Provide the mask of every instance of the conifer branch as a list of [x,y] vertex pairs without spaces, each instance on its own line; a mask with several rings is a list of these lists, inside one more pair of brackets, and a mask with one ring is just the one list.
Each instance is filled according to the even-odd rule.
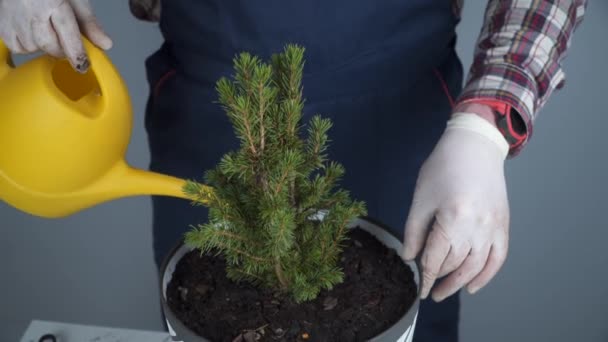
[[280,284],[282,289],[287,289],[289,285],[288,281],[285,276],[281,265],[280,259],[276,258],[274,262],[274,265],[275,273]]
[[242,242],[244,243],[253,244],[259,247],[262,245],[257,241],[252,241],[240,236],[230,232],[221,230],[214,230],[214,234],[222,236],[226,238]]
[[257,147],[256,149],[255,145],[254,138],[252,134],[252,126],[250,121],[246,112],[242,112],[241,114],[243,118],[243,123],[245,127],[246,136],[249,143],[249,148],[254,157],[258,155]]
[[338,231],[333,240],[332,247],[328,250],[332,251],[336,251],[337,246],[338,242],[343,236],[344,230],[351,219],[349,216],[348,218],[343,220],[339,225]]
[[241,255],[258,262],[269,262],[269,259],[255,256],[241,249],[229,246],[226,244],[218,242],[216,244],[218,248],[234,252]]
[[265,148],[265,128],[264,115],[266,110],[264,106],[266,104],[263,100],[264,84],[260,83],[258,86],[258,96],[260,100],[259,103],[258,113],[259,117],[260,127],[260,150],[263,152]]
[[274,190],[274,193],[277,195],[281,193],[283,186],[284,186],[289,174],[290,169],[284,168],[286,169],[283,169],[279,179]]
[[264,280],[263,278],[256,274],[251,272],[247,272],[246,270],[240,268],[232,267],[231,269],[230,267],[230,272],[240,274],[246,277],[254,279],[259,282],[263,282]]

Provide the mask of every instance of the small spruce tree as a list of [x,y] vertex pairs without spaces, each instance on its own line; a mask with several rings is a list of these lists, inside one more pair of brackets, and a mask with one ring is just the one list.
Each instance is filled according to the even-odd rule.
[[[305,129],[301,122],[304,103],[301,86],[303,68],[304,49],[296,45],[287,45],[281,54],[273,55],[269,64],[247,53],[242,53],[234,59],[235,74],[231,79],[221,78],[216,85],[220,103],[230,119],[240,143],[239,149],[225,154],[217,166],[205,173],[205,181],[215,189],[212,193],[195,181],[187,181],[184,190],[197,204],[209,207],[208,223],[195,226],[185,236],[186,244],[203,252],[215,251],[222,254],[227,262],[227,276],[236,281],[248,281],[273,288],[290,295],[298,302],[314,299],[322,289],[329,289],[343,281],[343,273],[338,264],[349,221],[366,214],[365,203],[351,200],[349,193],[336,185],[345,171],[338,162],[329,161],[327,156],[328,132],[332,124],[330,120],[316,115],[309,122]],[[319,219],[318,213],[324,213],[323,218]]]

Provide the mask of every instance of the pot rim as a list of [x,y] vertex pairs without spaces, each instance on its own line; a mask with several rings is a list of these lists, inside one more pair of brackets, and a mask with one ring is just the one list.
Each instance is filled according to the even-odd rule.
[[[197,337],[202,341],[209,341],[195,333],[183,324],[172,311],[167,302],[165,289],[163,285],[166,271],[169,264],[177,252],[184,247],[189,248],[185,245],[183,237],[175,245],[165,257],[161,265],[159,276],[159,280],[161,300],[161,305],[164,317],[168,325],[169,331],[173,338],[175,335],[174,326],[180,331],[185,331]],[[405,261],[402,257],[402,261],[407,265],[411,267],[414,274],[414,280],[417,286],[417,293],[414,301],[406,313],[396,322],[392,325],[388,327],[381,333],[369,340],[372,342],[377,342],[393,340],[393,335],[395,334],[395,330],[408,322],[410,326],[415,326],[418,314],[420,302],[420,287],[421,281],[420,266],[417,260],[413,261]],[[398,241],[399,245],[402,247],[402,243],[396,234],[392,232],[387,225],[376,219],[368,216],[357,217],[353,222],[358,220],[365,221],[387,233],[388,235]],[[396,336],[394,340],[397,341],[405,331],[400,331],[400,335]],[[379,237],[373,234],[378,240]]]

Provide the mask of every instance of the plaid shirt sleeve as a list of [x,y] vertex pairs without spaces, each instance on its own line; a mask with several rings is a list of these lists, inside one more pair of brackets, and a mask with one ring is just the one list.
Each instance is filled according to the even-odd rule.
[[511,157],[519,153],[532,134],[533,125],[539,111],[544,105],[554,90],[559,89],[564,85],[565,75],[561,64],[570,45],[572,35],[582,20],[587,6],[587,0],[490,0],[486,8],[484,24],[478,39],[473,62],[464,89],[457,100],[458,104],[477,101],[497,101],[505,104],[517,112],[523,124],[523,140],[511,150]]

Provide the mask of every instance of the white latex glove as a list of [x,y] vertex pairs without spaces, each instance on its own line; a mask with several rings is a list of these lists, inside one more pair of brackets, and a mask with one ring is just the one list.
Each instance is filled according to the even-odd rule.
[[509,209],[503,166],[509,146],[499,131],[486,120],[474,114],[460,114],[454,116],[435,148],[420,170],[412,204],[405,229],[404,244],[404,258],[411,261],[421,253],[422,282],[421,295],[423,299],[427,297],[437,278],[449,275],[433,289],[432,298],[436,301],[440,301],[453,294],[466,285],[469,292],[474,293],[489,282],[495,275],[505,261],[508,247]]
[[60,58],[66,57],[75,69],[81,72],[87,72],[89,65],[89,61],[81,37],[81,31],[94,44],[103,49],[111,48],[112,42],[99,25],[93,13],[89,0],[0,0],[0,38],[13,53],[30,53],[39,50]]

